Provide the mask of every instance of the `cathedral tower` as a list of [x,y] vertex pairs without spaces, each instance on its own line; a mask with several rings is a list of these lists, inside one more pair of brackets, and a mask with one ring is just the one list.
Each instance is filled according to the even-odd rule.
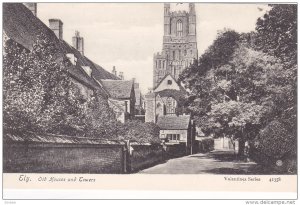
[[196,20],[195,3],[189,3],[189,11],[170,11],[170,3],[164,3],[164,26],[163,47],[162,52],[154,54],[153,67],[153,86],[156,87],[163,77],[170,73],[173,77],[177,80],[181,72],[193,62],[193,60],[198,58],[197,42],[196,37]]

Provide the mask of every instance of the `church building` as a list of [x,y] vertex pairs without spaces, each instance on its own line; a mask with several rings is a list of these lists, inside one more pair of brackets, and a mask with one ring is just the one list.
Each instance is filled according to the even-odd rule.
[[146,106],[145,121],[157,123],[158,116],[171,115],[175,115],[179,104],[179,100],[185,96],[186,92],[182,86],[178,83],[178,79],[181,72],[191,64],[198,56],[196,32],[196,18],[195,3],[189,3],[189,11],[171,11],[171,7],[170,3],[164,3],[164,24],[163,47],[161,53],[154,54],[153,69],[153,89],[145,95]]
[[153,86],[156,87],[159,82],[167,75],[170,74],[177,81],[180,73],[194,61],[198,56],[196,34],[196,20],[195,3],[189,3],[189,12],[183,11],[171,11],[170,3],[164,3],[164,28],[163,45],[162,52],[154,54],[153,65]]

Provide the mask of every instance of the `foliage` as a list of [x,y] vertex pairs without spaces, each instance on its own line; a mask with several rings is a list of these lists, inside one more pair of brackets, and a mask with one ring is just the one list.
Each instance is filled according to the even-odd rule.
[[117,122],[115,116],[113,112],[109,107],[107,100],[103,98],[99,93],[95,95],[90,97],[85,104],[84,111],[86,112],[84,112],[86,116],[85,121],[86,125],[85,134],[86,136],[94,138],[95,137],[103,137],[111,139],[116,139],[117,137],[116,130]]
[[20,134],[26,134],[27,132],[46,133],[86,136],[111,137],[111,131],[107,130],[111,124],[115,124],[115,118],[108,106],[107,100],[94,90],[93,98],[88,99],[82,95],[77,85],[74,84],[68,71],[70,64],[68,60],[60,57],[64,56],[56,45],[47,39],[44,35],[40,35],[30,52],[11,40],[6,41],[3,65],[4,71],[4,80],[3,84],[4,100],[4,127],[5,131]]
[[281,158],[288,153],[294,152],[296,150],[295,148],[296,144],[296,140],[290,133],[283,123],[282,123],[277,120],[270,122],[265,128],[261,130],[255,141],[256,148],[268,156],[274,158],[279,159]]
[[263,50],[262,51],[279,58],[285,62],[287,62],[292,65],[297,63],[297,4],[275,4],[273,5],[269,5],[273,8],[261,18],[259,18],[256,25],[257,37],[255,40],[259,50]]
[[11,131],[16,131],[23,133],[28,131],[41,132],[60,132],[64,130],[73,131],[77,129],[76,126],[81,126],[78,120],[82,114],[79,108],[80,104],[76,94],[79,91],[74,87],[72,87],[72,83],[68,76],[67,69],[66,58],[60,62],[56,62],[56,58],[55,54],[60,52],[55,45],[49,41],[44,36],[40,36],[30,53],[19,45],[9,39],[6,43],[4,59],[3,63],[4,71],[4,82],[3,86],[4,94],[4,122],[5,128]]
[[123,124],[122,123],[118,123],[117,130],[118,135],[120,140],[129,140],[136,141],[142,143],[150,143],[154,144],[156,143],[160,143],[159,134],[159,128],[156,124],[152,123],[144,123],[138,120],[130,120],[132,121],[128,121]]
[[[205,53],[200,57],[198,61],[185,70],[180,77],[181,82],[189,90],[189,95],[181,104],[185,106],[184,110],[191,113],[197,125],[200,126],[205,133],[213,133],[217,136],[224,135],[231,136],[240,140],[240,146],[246,140],[252,140],[258,135],[260,130],[264,130],[264,137],[270,129],[265,126],[270,126],[271,121],[278,120],[285,128],[288,134],[286,138],[278,138],[278,140],[285,140],[289,143],[293,142],[296,137],[296,109],[297,83],[296,46],[297,44],[295,31],[296,25],[295,5],[272,5],[270,12],[257,21],[257,31],[246,34],[239,34],[233,31],[226,31],[221,33]],[[282,147],[284,152],[289,152],[286,148]],[[273,143],[281,143],[281,141],[274,141]],[[273,145],[269,142],[270,150]],[[242,146],[239,151],[243,151]],[[257,138],[258,141],[263,138]],[[267,142],[264,146],[268,146]]]

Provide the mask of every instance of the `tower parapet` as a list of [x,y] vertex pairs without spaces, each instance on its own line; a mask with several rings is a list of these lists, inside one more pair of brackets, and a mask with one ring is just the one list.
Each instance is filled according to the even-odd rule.
[[196,35],[196,18],[195,3],[189,3],[189,11],[170,11],[170,4],[165,2],[164,7],[164,26],[163,47],[162,52],[154,54],[153,59],[153,86],[155,87],[165,75],[170,74],[177,80],[181,72],[193,62],[193,60],[198,58],[197,42]]

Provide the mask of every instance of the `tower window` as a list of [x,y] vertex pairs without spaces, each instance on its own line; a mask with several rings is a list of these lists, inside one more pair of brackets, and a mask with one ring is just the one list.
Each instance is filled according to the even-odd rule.
[[183,28],[182,21],[180,20],[178,20],[176,25],[177,31],[177,36],[182,36],[183,32]]

